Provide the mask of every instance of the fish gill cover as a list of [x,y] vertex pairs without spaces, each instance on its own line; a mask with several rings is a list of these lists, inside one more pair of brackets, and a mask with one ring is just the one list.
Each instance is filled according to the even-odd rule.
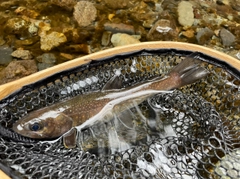
[[[1,163],[12,169],[11,176],[23,178],[165,178],[240,178],[240,172],[239,160],[240,156],[240,106],[240,87],[239,72],[226,64],[203,54],[199,54],[199,59],[205,61],[202,65],[211,73],[205,78],[195,83],[169,93],[161,93],[130,109],[130,119],[137,124],[138,129],[123,131],[115,136],[116,120],[119,124],[120,119],[116,118],[109,122],[110,127],[102,129],[106,124],[99,123],[89,127],[82,131],[81,146],[71,149],[66,149],[61,140],[38,141],[20,136],[11,130],[13,124],[31,111],[45,107],[75,96],[102,89],[105,84],[117,73],[123,82],[123,87],[128,87],[158,76],[163,76],[192,52],[166,49],[162,51],[146,51],[107,58],[54,75],[36,83],[25,87],[14,94],[1,101],[0,122],[1,126],[0,153]],[[127,139],[130,148],[123,145],[110,154],[105,147],[101,147],[102,141],[100,136],[109,133],[109,141],[118,140],[118,144]],[[135,141],[134,145],[130,145],[133,137]],[[142,120],[147,120],[147,125]]]

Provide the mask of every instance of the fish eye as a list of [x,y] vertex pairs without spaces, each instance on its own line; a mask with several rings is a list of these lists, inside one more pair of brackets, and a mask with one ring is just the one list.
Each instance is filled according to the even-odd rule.
[[41,129],[41,125],[39,123],[35,122],[35,123],[30,125],[29,127],[31,131],[37,131]]

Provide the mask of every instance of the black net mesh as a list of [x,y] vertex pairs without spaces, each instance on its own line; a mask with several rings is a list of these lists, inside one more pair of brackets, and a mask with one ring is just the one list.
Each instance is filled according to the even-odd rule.
[[[134,131],[128,130],[123,130],[117,134],[131,146],[125,150],[116,148],[114,153],[104,145],[103,136],[112,132],[112,128],[116,127],[116,119],[103,124],[100,122],[82,131],[78,141],[80,146],[73,149],[66,149],[61,140],[43,141],[37,141],[19,136],[11,131],[12,124],[23,117],[29,112],[70,98],[74,96],[101,89],[118,70],[125,87],[145,81],[156,76],[163,76],[173,67],[182,61],[188,52],[170,52],[149,53],[140,53],[101,60],[54,75],[34,84],[25,87],[14,94],[1,101],[0,118],[1,129],[0,148],[0,161],[10,168],[21,178],[112,178],[190,178],[211,178],[215,179],[226,178],[240,178],[240,129],[240,81],[236,73],[216,65],[217,61],[203,54],[199,58],[205,61],[202,65],[211,72],[206,78],[171,93],[161,93],[131,109],[131,120],[135,122],[137,126]],[[137,136],[133,142],[129,134]]]

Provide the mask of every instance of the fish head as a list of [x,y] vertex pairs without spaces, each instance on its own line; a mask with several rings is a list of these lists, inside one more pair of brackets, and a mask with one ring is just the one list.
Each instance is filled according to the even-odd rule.
[[13,128],[12,129],[17,133],[23,136],[36,139],[48,139],[55,138],[59,137],[70,130],[73,126],[73,122],[71,118],[60,111],[58,110],[45,110],[45,108],[42,110],[33,111],[24,117],[13,124]]

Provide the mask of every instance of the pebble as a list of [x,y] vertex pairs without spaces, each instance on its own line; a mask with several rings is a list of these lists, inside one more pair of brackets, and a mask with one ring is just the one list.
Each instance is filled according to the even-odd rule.
[[240,0],[232,0],[231,3],[232,8],[235,10],[240,12]]
[[104,26],[104,28],[106,31],[110,31],[114,33],[124,33],[132,35],[135,34],[135,31],[133,26],[132,25],[128,25],[123,23],[116,24],[118,23],[105,23]]
[[73,13],[75,20],[79,23],[77,24],[81,27],[89,26],[92,22],[96,20],[97,14],[97,10],[94,5],[93,3],[86,1],[79,1],[74,7],[74,13]]
[[37,66],[38,71],[40,71],[54,66],[54,64],[42,63],[38,63]]
[[65,59],[66,60],[70,60],[74,59],[74,55],[65,53],[60,53],[59,55]]
[[28,32],[33,35],[37,34],[38,30],[38,27],[33,23],[31,23],[28,28]]
[[179,24],[180,24],[185,27],[191,27],[193,25],[194,21],[194,17],[193,8],[191,3],[187,1],[181,1],[178,6],[177,13],[178,11],[178,20]]
[[178,35],[178,30],[177,30],[175,25],[174,22],[166,19],[159,19],[150,30],[147,36],[147,39],[151,41],[160,40],[174,40]]
[[0,46],[4,45],[6,42],[3,38],[3,36],[0,36]]
[[214,32],[210,29],[207,27],[206,27],[202,29],[197,32],[196,38],[199,44],[203,45],[204,44],[205,44],[211,40],[211,38],[214,34]]
[[21,6],[17,8],[14,12],[19,15],[23,15],[27,17],[35,19],[38,15],[39,17],[39,13],[33,10],[31,10],[25,7]]
[[87,44],[74,44],[72,45],[68,45],[70,46],[63,47],[63,51],[67,52],[68,53],[80,53],[89,54],[91,53],[91,49],[89,45]]
[[40,63],[38,63],[37,66],[38,71],[40,71],[51,67],[55,65],[54,64]]
[[15,34],[18,35],[18,38],[22,38],[23,39],[27,37],[28,35],[29,37],[28,27],[29,25],[27,21],[21,18],[11,18],[13,19],[9,19],[6,23],[4,27],[4,31],[5,31],[11,34]]
[[220,26],[222,24],[227,22],[227,19],[225,19],[220,16],[213,14],[206,14],[202,16],[202,19],[205,23],[210,24],[213,26]]
[[29,46],[34,44],[38,42],[39,42],[40,38],[39,36],[32,36],[34,37],[23,40],[16,40],[15,43],[15,47],[18,48],[22,48],[24,46]]
[[85,38],[83,33],[85,32],[81,31],[80,30],[81,35],[79,34],[78,29],[71,27],[69,28],[67,27],[62,29],[64,30],[62,31],[67,38],[69,42],[70,41],[74,43],[79,43],[80,41],[84,41],[84,37]]
[[20,49],[18,49],[16,50],[11,53],[12,57],[14,57],[25,60],[29,60],[32,59],[32,55],[30,51],[28,50]]
[[193,29],[189,29],[187,30],[182,32],[182,35],[188,38],[192,38],[196,35],[194,35],[195,31]]
[[52,64],[56,63],[56,56],[52,53],[45,53],[41,55],[37,57],[36,56],[36,60],[39,62],[50,64]]
[[216,3],[220,5],[229,5],[229,0],[217,0]]
[[[133,0],[105,0],[106,5],[110,8],[115,9],[122,9],[131,7],[131,3],[132,5],[131,1]],[[135,2],[134,4],[136,4]]]
[[0,72],[0,84],[3,84],[23,77],[34,73],[37,72],[37,66],[35,61],[33,60],[16,60],[18,61],[13,61],[9,63],[9,65]]
[[111,37],[112,33],[108,31],[107,31],[103,32],[103,33],[101,41],[101,44],[104,46],[110,45],[109,44],[111,40]]
[[160,4],[154,4],[157,6],[155,10],[152,9],[154,8],[150,6],[145,2],[141,1],[141,2],[137,4],[132,8],[130,10],[130,16],[135,20],[143,24],[142,25],[142,26],[147,28],[151,28],[156,21],[158,20],[159,16],[159,14],[163,11]]
[[5,65],[9,64],[12,60],[12,58],[11,54],[13,51],[13,49],[5,45],[4,46],[0,46],[0,55],[1,53],[0,60],[0,65]]
[[39,22],[37,25],[39,29],[38,32],[38,34],[41,38],[41,36],[45,36],[47,34],[45,33],[51,30],[51,25],[49,23],[43,22]]
[[140,43],[140,41],[134,37],[130,35],[121,33],[116,33],[118,34],[113,34],[111,38],[111,42],[115,47],[118,46],[122,46],[132,44]]
[[63,8],[67,10],[71,11],[77,3],[77,0],[51,0],[51,3]]
[[223,45],[225,46],[229,46],[233,45],[236,39],[236,38],[231,32],[224,28],[221,29],[219,34]]
[[41,46],[40,48],[44,51],[49,51],[55,47],[56,47],[63,43],[67,41],[67,39],[63,33],[55,32],[51,32],[51,33],[43,35],[41,35],[41,39],[40,40]]

